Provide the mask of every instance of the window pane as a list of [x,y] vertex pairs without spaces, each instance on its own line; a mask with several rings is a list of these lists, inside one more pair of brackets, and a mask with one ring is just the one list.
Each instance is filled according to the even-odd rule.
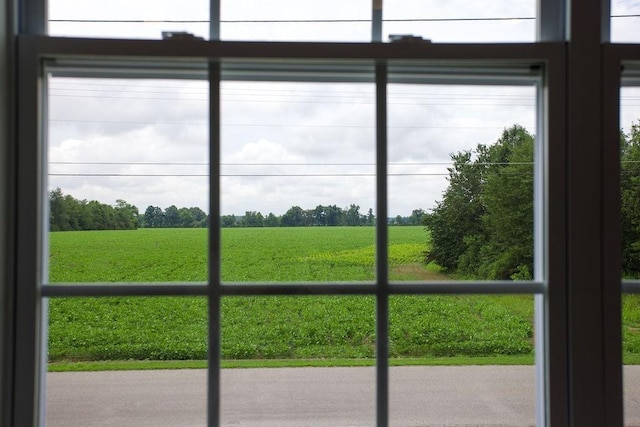
[[115,0],[98,2],[90,1],[79,2],[72,0],[48,0],[49,34],[55,36],[124,38],[160,39],[164,31],[175,32],[188,32],[198,37],[209,38],[209,1],[203,0],[184,2],[178,2],[167,0],[140,0],[132,1]]
[[637,244],[640,240],[640,219],[638,209],[638,198],[640,194],[640,87],[623,87],[621,91],[621,108],[620,113],[621,121],[620,125],[621,133],[621,214],[623,241],[622,267],[623,277],[629,279],[640,279],[640,248]]
[[638,31],[640,24],[640,6],[637,2],[624,0],[611,0],[611,41],[622,43],[636,43],[640,42],[640,34]]
[[206,83],[198,81],[158,80],[89,79],[51,77],[49,81],[48,166],[50,249],[50,282],[166,282],[207,280],[208,166],[208,92]]
[[446,280],[452,278],[505,280],[512,279],[531,280],[533,271],[533,171],[534,138],[536,131],[536,91],[535,87],[505,86],[458,86],[391,84],[388,89],[389,109],[389,265],[391,280]]
[[384,13],[383,40],[387,40],[390,35],[412,35],[438,43],[449,42],[534,42],[536,37],[536,0],[483,0],[467,1],[457,0],[453,1],[425,0],[384,0]]
[[533,296],[393,296],[389,302],[390,327],[389,346],[391,364],[407,364],[409,358],[414,366],[390,367],[390,425],[399,426],[430,425],[535,425],[535,375],[533,363]]
[[222,87],[221,197],[222,219],[222,277],[224,281],[361,281],[374,279],[375,159],[375,118],[374,89],[372,84],[304,83],[254,83],[224,81]]
[[282,0],[274,0],[267,2],[259,0],[221,0],[221,39],[226,40],[311,41],[367,42],[371,40],[371,23],[372,5],[371,0],[351,0],[347,2],[336,0],[306,0],[302,1]]
[[223,370],[221,389],[221,419],[223,425],[297,426],[304,425],[375,425],[375,370],[373,366],[375,350],[375,300],[371,297],[329,297],[231,297],[222,299],[222,348],[223,366],[228,365],[244,367],[257,366],[262,368]]
[[[120,298],[59,298],[49,300],[49,343],[48,350],[49,370],[67,372],[48,372],[47,377],[46,414],[48,426],[91,425],[131,426],[174,425],[206,425],[206,370],[138,370],[145,368],[205,368],[207,355],[207,298],[191,297]],[[112,372],[108,367],[125,370]]]
[[[640,127],[640,88],[630,86],[622,88],[620,101],[621,105],[620,113],[621,145],[621,218],[623,247],[622,248],[622,275],[624,279],[640,279],[640,254],[638,246],[640,239],[640,219],[638,215],[638,198],[640,194]],[[640,421],[640,409],[636,403],[640,395],[640,368],[636,365],[640,364],[640,333],[638,333],[640,324],[640,295],[634,294],[624,294],[622,298],[622,316],[623,360],[626,365],[623,370],[624,392],[624,405],[625,425],[637,425]]]

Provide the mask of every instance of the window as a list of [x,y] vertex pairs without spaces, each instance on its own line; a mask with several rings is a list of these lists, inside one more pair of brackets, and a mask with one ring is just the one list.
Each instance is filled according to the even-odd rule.
[[[637,59],[634,47],[603,44],[592,37],[592,30],[611,18],[592,2],[590,8],[553,0],[522,2],[502,6],[501,15],[439,16],[427,10],[416,22],[394,2],[354,5],[347,15],[318,5],[309,18],[304,9],[270,12],[251,7],[233,12],[231,3],[214,1],[188,16],[174,10],[150,18],[145,7],[140,15],[58,15],[61,2],[20,1],[22,21],[19,29],[16,143],[15,243],[11,261],[16,267],[11,369],[15,374],[10,412],[14,425],[38,425],[57,412],[54,407],[45,411],[47,329],[56,340],[56,317],[68,302],[96,302],[88,311],[107,304],[126,307],[131,301],[141,313],[145,302],[167,301],[166,311],[197,309],[200,333],[206,334],[206,378],[191,378],[200,396],[193,408],[198,421],[214,425],[237,422],[227,397],[236,393],[225,379],[223,367],[230,305],[268,301],[280,297],[322,305],[329,301],[351,301],[374,318],[375,341],[369,348],[375,355],[375,365],[362,375],[365,418],[344,418],[348,421],[391,425],[407,414],[395,380],[412,373],[391,369],[399,312],[410,300],[421,306],[463,303],[476,307],[508,297],[522,296],[522,308],[534,318],[513,341],[524,340],[535,352],[535,368],[520,374],[528,380],[527,396],[536,406],[522,410],[524,422],[545,425],[622,424],[620,290],[602,283],[619,283],[618,201],[606,203],[619,188],[619,152],[600,140],[619,126],[617,112],[620,63]],[[524,201],[528,207],[532,266],[508,273],[508,280],[438,280],[393,268],[395,228],[389,224],[403,208],[404,176],[427,177],[445,155],[495,141],[480,132],[496,126],[488,117],[519,121],[534,135],[531,157],[515,168],[528,180],[506,179],[532,192]],[[210,222],[202,239],[207,266],[188,275],[126,278],[104,274],[69,281],[55,269],[58,242],[48,234],[49,197],[60,185],[78,189],[77,197],[89,199],[109,194],[95,182],[110,179],[121,194],[148,178],[163,178],[163,188],[188,210],[196,196]],[[367,210],[364,220],[375,224],[363,238],[371,250],[356,254],[348,248],[323,253],[337,266],[336,275],[315,274],[311,267],[290,281],[276,275],[277,263],[266,273],[237,277],[224,270],[234,262],[225,256],[225,245],[239,241],[224,228],[224,217],[245,206],[242,221],[252,221],[290,197],[316,193],[341,176],[353,188],[354,205]],[[438,89],[450,94],[464,93],[466,104],[486,104],[473,115],[488,114],[475,126],[464,114],[465,106],[439,113],[478,130],[461,146],[453,136],[442,147],[409,145],[411,137],[434,139],[438,133],[423,130],[437,121],[413,119],[401,98],[433,97]],[[341,275],[340,262],[355,255],[365,258],[370,276],[364,280]],[[441,32],[435,23],[470,19],[463,40]],[[499,20],[513,31],[491,27],[484,44],[469,27]],[[333,203],[327,198],[303,209],[320,207],[314,220],[328,224]],[[138,117],[132,105],[150,103],[166,107]],[[127,40],[99,29],[105,20],[119,20],[117,33]],[[510,313],[497,310],[483,319],[494,326]],[[410,29],[409,37],[379,44],[400,29]],[[195,142],[192,150],[174,150],[176,138]],[[68,111],[56,99],[72,96],[78,100]],[[172,40],[141,40],[160,37],[158,30],[176,32]],[[164,327],[139,322],[138,334]],[[250,104],[252,115],[241,115],[236,109],[238,103]],[[153,190],[153,183],[132,191],[132,198]],[[269,138],[257,139],[248,131],[261,127]],[[139,199],[150,206],[149,224],[153,224],[153,198]],[[311,266],[314,260],[299,253],[299,265]],[[299,181],[292,191],[286,188],[285,176]],[[249,350],[264,336],[247,336]],[[328,160],[322,155],[329,147],[340,152]],[[50,37],[74,34],[108,39]],[[97,99],[103,112],[84,107]],[[119,135],[116,142],[101,133],[106,129]],[[502,416],[481,422],[515,422]],[[417,157],[402,157],[402,149],[416,151]],[[240,200],[261,203],[258,208],[238,204]],[[411,192],[423,210],[420,189]],[[572,24],[564,35],[565,10]],[[127,198],[112,208],[127,210]],[[422,416],[409,414],[408,425]],[[66,24],[91,25],[73,30]],[[491,111],[501,102],[509,109]],[[244,138],[247,143],[236,147],[236,138]],[[51,18],[47,35],[45,9]],[[468,403],[469,394],[454,397]],[[81,126],[90,132],[76,137]],[[335,137],[348,142],[333,146]],[[168,244],[180,248],[178,238]]]

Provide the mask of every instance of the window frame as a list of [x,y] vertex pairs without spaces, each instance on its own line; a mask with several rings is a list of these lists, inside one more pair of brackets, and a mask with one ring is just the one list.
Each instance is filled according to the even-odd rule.
[[[15,98],[17,117],[13,147],[16,153],[15,186],[9,193],[11,243],[10,266],[15,265],[15,278],[7,278],[7,295],[12,295],[9,343],[11,357],[5,360],[5,372],[14,372],[9,379],[11,394],[6,417],[14,425],[38,425],[43,419],[44,330],[46,298],[60,296],[52,287],[41,286],[44,275],[41,248],[46,248],[45,234],[33,224],[42,225],[46,204],[42,173],[42,126],[33,126],[34,116],[40,125],[46,117],[41,98],[44,60],[59,58],[99,57],[111,60],[118,57],[157,58],[205,58],[211,61],[209,77],[218,81],[217,58],[306,58],[347,60],[346,54],[381,65],[390,60],[410,59],[452,63],[487,63],[506,66],[516,60],[544,66],[544,75],[538,115],[544,135],[544,185],[542,223],[543,244],[535,249],[544,252],[543,291],[536,298],[536,335],[545,348],[537,353],[538,376],[545,385],[538,388],[537,425],[622,425],[620,288],[633,292],[637,284],[619,281],[619,154],[616,147],[602,143],[619,131],[618,113],[619,103],[620,67],[626,61],[640,61],[639,45],[609,45],[609,0],[586,0],[580,3],[561,0],[538,0],[538,42],[526,44],[441,44],[412,46],[377,43],[375,13],[371,44],[219,42],[219,0],[211,0],[211,38],[210,42],[73,39],[46,37],[46,0],[8,0],[9,6],[20,6],[15,27],[17,75],[8,79],[17,82]],[[210,296],[211,324],[219,329],[219,305],[222,294],[234,295],[235,287],[202,290],[202,285],[171,287],[163,286],[146,288],[126,287],[127,295],[178,295],[204,292]],[[384,392],[378,396],[378,425],[388,425],[388,410]],[[78,296],[101,291],[99,287],[88,289],[62,287],[60,291]],[[291,292],[291,287],[257,286],[255,291],[277,294]],[[210,368],[209,395],[219,393],[215,372],[220,366]],[[379,364],[377,381],[383,389],[388,380],[385,364]],[[219,405],[209,404],[209,424],[215,426]],[[337,296],[344,288],[320,287],[313,291]],[[219,114],[216,89],[212,86],[211,116]],[[593,241],[584,242],[579,230],[598,230]],[[384,307],[391,291],[383,290],[381,317],[389,317]],[[219,352],[219,340],[211,339],[211,352]],[[213,158],[211,176],[220,173]],[[463,293],[487,292],[479,286]],[[580,271],[585,265],[594,266],[590,274]],[[209,229],[215,238],[217,222]],[[421,285],[426,294],[437,291]],[[422,292],[409,287],[405,293]],[[209,271],[219,268],[214,262]],[[217,254],[213,245],[209,254]],[[378,134],[379,141],[387,136]]]
[[[67,296],[88,296],[199,295],[208,296],[210,313],[208,413],[209,425],[219,425],[220,339],[220,299],[232,295],[375,295],[377,300],[377,337],[388,337],[388,296],[406,294],[424,295],[443,294],[536,294],[536,327],[541,331],[550,331],[549,293],[556,287],[549,286],[555,276],[551,263],[553,248],[562,246],[547,230],[554,222],[550,208],[561,195],[548,185],[548,175],[561,173],[549,159],[556,158],[554,152],[560,144],[551,144],[553,123],[547,110],[562,93],[550,91],[550,82],[560,74],[549,71],[561,68],[565,48],[561,44],[463,45],[396,46],[392,45],[314,43],[262,43],[238,42],[97,40],[20,36],[20,80],[19,165],[18,194],[30,196],[18,199],[18,211],[29,214],[18,217],[18,282],[31,285],[18,287],[19,306],[28,307],[17,320],[18,334],[29,339],[18,340],[16,351],[16,374],[26,384],[16,395],[15,408],[33,408],[30,412],[22,410],[24,425],[33,425],[43,421],[46,324],[46,302],[48,298]],[[395,63],[431,64],[436,69],[446,63],[449,70],[474,67],[466,78],[481,82],[489,77],[477,75],[478,66],[494,68],[498,79],[507,79],[508,74],[500,75],[499,70],[513,70],[514,64],[542,69],[543,77],[539,87],[538,118],[543,143],[537,152],[536,219],[536,280],[530,282],[492,281],[465,281],[417,283],[390,283],[387,270],[387,224],[376,224],[377,273],[376,284],[225,284],[220,281],[219,166],[219,85],[222,67],[230,63],[237,68],[255,74],[255,63],[271,66],[274,60],[282,67],[301,58],[317,65],[320,70],[343,65],[353,66],[354,60],[376,70],[377,106],[377,216],[386,218],[386,97],[387,71]],[[83,285],[63,284],[49,285],[46,281],[46,204],[45,101],[47,64],[55,63],[63,69],[75,68],[89,74],[98,72],[86,68],[93,64],[130,73],[149,65],[161,70],[185,59],[195,60],[208,65],[210,87],[210,173],[209,284],[99,284]],[[555,379],[548,367],[552,349],[546,333],[537,333],[537,425],[546,425],[555,405],[550,406],[551,381]],[[387,339],[379,339],[377,343],[376,392],[377,425],[388,425],[388,374]],[[133,59],[130,69],[125,66],[124,59]],[[39,117],[37,127],[27,117]],[[453,81],[451,74],[444,74],[444,80]],[[246,60],[253,60],[254,64],[247,68]]]

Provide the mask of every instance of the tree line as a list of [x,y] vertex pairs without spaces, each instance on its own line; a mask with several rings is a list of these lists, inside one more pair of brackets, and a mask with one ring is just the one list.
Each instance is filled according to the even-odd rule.
[[117,205],[113,206],[96,201],[79,200],[70,195],[65,195],[59,187],[49,192],[49,226],[51,231],[96,230],[121,230],[136,229],[138,225],[138,208],[120,199],[116,201]]
[[[448,271],[478,279],[531,279],[533,270],[533,188],[534,138],[521,126],[515,125],[504,130],[500,138],[492,145],[479,145],[473,150],[457,152],[451,155],[453,166],[449,169],[448,186],[434,209],[424,217],[424,223],[430,231],[431,246],[426,253],[426,261],[433,261]],[[624,275],[637,277],[640,272],[640,125],[633,125],[629,134],[621,133],[621,215],[623,238],[622,256],[623,260],[622,270]]]
[[[141,228],[201,228],[209,226],[209,216],[200,207],[178,208],[174,204],[164,209],[151,205],[147,207],[144,213],[140,213],[137,207],[119,199],[114,206],[95,201],[79,200],[70,195],[65,195],[59,187],[49,192],[50,216],[50,231],[93,230],[121,230]],[[360,213],[360,206],[353,203],[343,209],[335,205],[319,205],[312,209],[303,209],[298,206],[293,206],[282,215],[269,214],[265,215],[257,211],[246,211],[244,215],[221,215],[221,224],[222,228],[241,227],[291,227],[314,226],[373,226],[376,220],[371,207],[366,214]],[[425,210],[416,209],[408,216],[399,216],[386,220],[389,225],[421,225]]]

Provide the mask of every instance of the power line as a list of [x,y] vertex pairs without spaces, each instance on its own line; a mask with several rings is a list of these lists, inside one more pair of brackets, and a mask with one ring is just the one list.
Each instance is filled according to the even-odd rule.
[[[277,24],[284,23],[371,23],[372,19],[243,19],[239,20],[220,20],[220,23],[227,24],[250,24],[273,23]],[[210,24],[210,20],[165,20],[143,19],[117,19],[111,20],[99,19],[50,19],[49,22],[80,23],[143,23],[147,24],[168,23],[185,23]],[[527,20],[536,20],[536,17],[471,17],[467,18],[407,18],[385,19],[382,22],[458,22],[481,21],[504,21]]]
[[[209,174],[130,174],[108,173],[49,173],[48,176],[77,177],[164,177],[209,177]],[[323,174],[220,174],[219,177],[375,177],[376,173],[341,173],[329,174],[325,173]],[[390,173],[386,176],[446,176],[449,174],[443,173]]]
[[[516,21],[528,21],[538,19],[534,16],[518,16],[516,17],[466,17],[458,18],[454,17],[442,18],[403,18],[383,19],[383,22],[467,22]],[[62,23],[141,23],[145,24],[172,23],[180,23],[209,24],[211,20],[191,19],[174,20],[170,19],[113,19],[109,20],[105,19],[49,19],[49,22]],[[236,24],[273,23],[277,24],[284,23],[371,23],[372,19],[240,19],[238,20],[219,20],[220,23]],[[612,18],[635,18],[640,17],[640,14],[616,14],[609,17]]]
[[[208,166],[210,163],[200,162],[82,162],[60,161],[50,161],[49,165],[114,165],[119,166],[123,165],[150,166]],[[329,163],[325,162],[321,163],[273,163],[221,163],[221,166],[375,166],[377,163],[369,162],[351,162]],[[388,166],[448,166],[453,165],[453,162],[388,162]],[[533,162],[474,162],[467,165],[487,166],[508,165],[533,165]]]
[[[375,129],[375,125],[325,124],[317,124],[313,125],[305,124],[271,124],[267,123],[263,124],[241,123],[222,123],[221,127],[275,127],[298,128],[352,128]],[[161,122],[139,121],[91,120],[71,119],[49,119],[49,122],[92,123],[111,124],[130,124],[153,125],[182,126],[208,126],[207,122]],[[503,129],[505,126],[495,126],[388,126],[389,129]]]

